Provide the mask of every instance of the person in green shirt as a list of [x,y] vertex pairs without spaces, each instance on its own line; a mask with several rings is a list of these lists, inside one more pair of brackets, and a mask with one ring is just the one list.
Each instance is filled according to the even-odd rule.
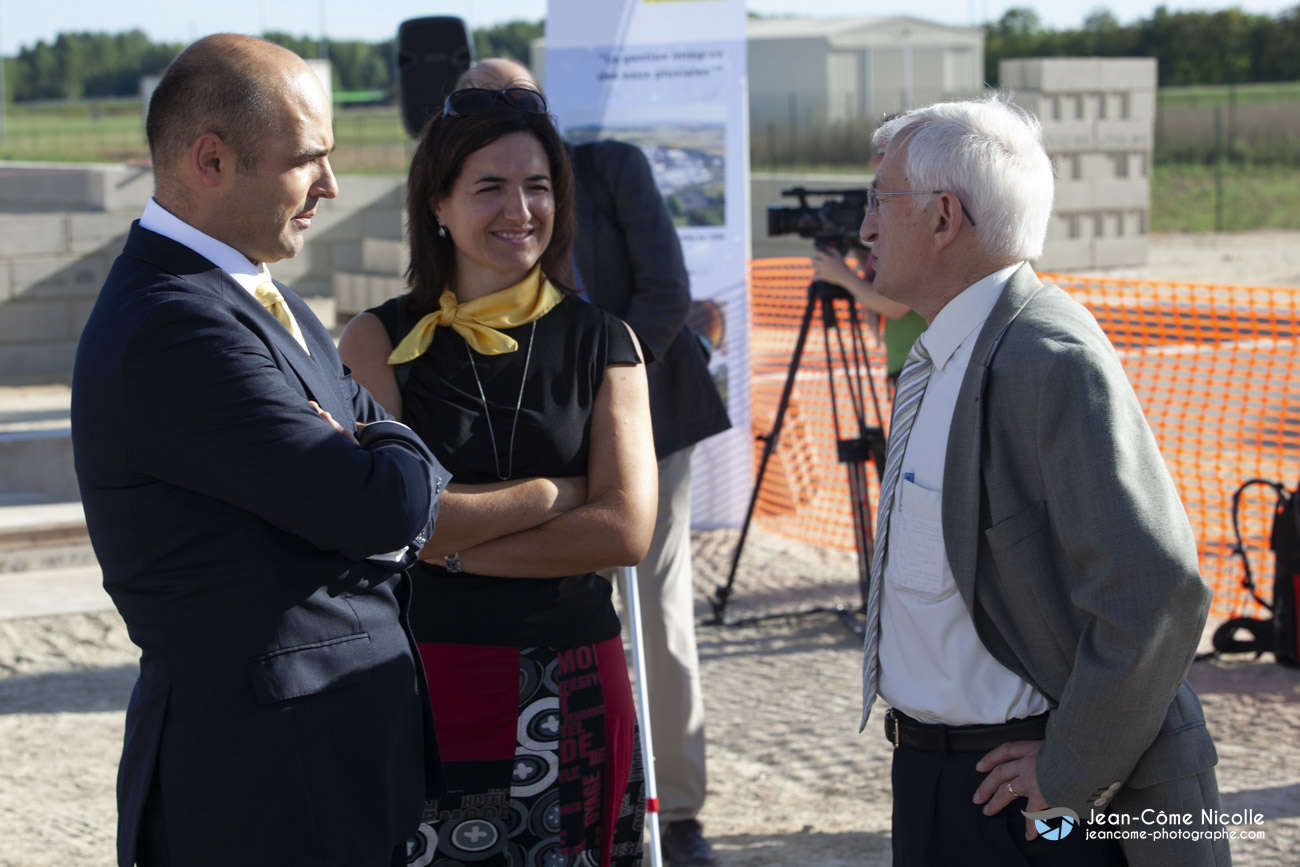
[[900,303],[884,297],[873,289],[874,271],[874,253],[857,246],[854,255],[861,267],[860,272],[835,252],[815,249],[812,254],[815,278],[844,288],[866,309],[878,335],[882,333],[886,351],[886,371],[891,387],[901,371],[908,353],[916,339],[926,328],[926,322],[921,316]]

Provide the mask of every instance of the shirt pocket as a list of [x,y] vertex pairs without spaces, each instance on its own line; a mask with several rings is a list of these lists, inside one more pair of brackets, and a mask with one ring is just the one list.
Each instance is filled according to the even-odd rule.
[[942,525],[942,492],[926,489],[905,478],[900,478],[896,492],[897,508],[889,529],[888,568],[884,571],[891,587],[926,601],[941,601],[956,592],[955,582],[951,580],[944,545]]

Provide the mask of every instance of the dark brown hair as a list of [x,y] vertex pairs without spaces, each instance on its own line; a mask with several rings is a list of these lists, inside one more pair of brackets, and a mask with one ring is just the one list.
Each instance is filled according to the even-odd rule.
[[468,156],[508,134],[527,131],[541,143],[548,159],[555,207],[551,240],[540,259],[542,272],[563,290],[572,292],[571,253],[575,232],[574,180],[565,146],[549,115],[527,113],[501,105],[463,116],[445,117],[439,111],[426,125],[412,159],[407,186],[408,236],[411,260],[407,271],[408,303],[414,312],[422,316],[437,309],[440,295],[454,278],[455,247],[451,238],[440,237],[430,201],[441,201],[449,195]]

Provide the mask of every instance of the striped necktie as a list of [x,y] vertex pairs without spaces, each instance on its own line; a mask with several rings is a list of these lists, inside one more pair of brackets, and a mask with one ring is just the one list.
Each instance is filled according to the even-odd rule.
[[877,526],[865,615],[863,678],[863,708],[860,731],[864,728],[877,693],[879,674],[880,605],[890,517],[893,501],[910,432],[934,366],[928,353],[919,339],[913,345],[899,378],[894,399],[888,450],[877,513]]
[[254,296],[289,332],[301,347],[310,355],[310,352],[300,329],[281,293],[269,277],[263,277],[254,288]]

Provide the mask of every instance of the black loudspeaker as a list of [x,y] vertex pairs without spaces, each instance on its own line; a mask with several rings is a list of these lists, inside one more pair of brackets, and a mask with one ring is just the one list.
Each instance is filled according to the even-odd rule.
[[396,58],[399,101],[404,125],[410,137],[418,137],[428,119],[440,109],[453,80],[474,63],[472,42],[464,21],[460,17],[438,16],[405,20],[399,26],[396,47]]

